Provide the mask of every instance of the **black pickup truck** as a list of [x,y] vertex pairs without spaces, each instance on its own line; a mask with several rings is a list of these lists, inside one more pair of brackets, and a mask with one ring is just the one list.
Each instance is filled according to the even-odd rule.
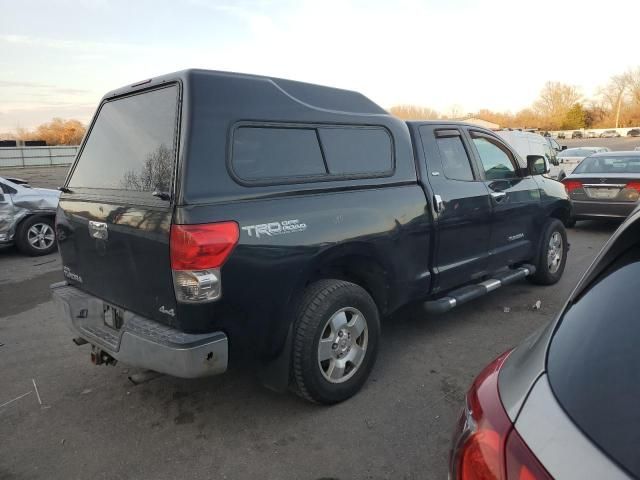
[[374,365],[380,339],[380,318],[411,302],[423,302],[427,313],[440,313],[518,279],[527,278],[541,284],[554,284],[563,273],[568,246],[563,223],[571,217],[570,204],[563,185],[544,176],[549,167],[542,156],[522,159],[492,131],[457,122],[402,122],[359,93],[286,80],[190,69],[112,91],[103,98],[63,187],[55,224],[66,281],[51,286],[62,315],[76,333],[75,343],[91,343],[93,363],[124,363],[188,379],[225,372],[229,362],[250,354],[265,385],[281,390],[290,387],[306,399],[322,403],[340,402],[359,391]]

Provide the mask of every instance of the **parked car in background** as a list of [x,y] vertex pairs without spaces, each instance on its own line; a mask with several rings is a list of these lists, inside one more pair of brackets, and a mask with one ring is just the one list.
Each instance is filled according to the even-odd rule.
[[573,131],[571,135],[571,137],[572,139],[583,138],[583,133],[580,131]]
[[570,196],[573,207],[573,220],[609,218],[626,218],[636,206],[640,197],[640,152],[607,152],[594,154],[586,158],[575,168],[573,172],[562,181]]
[[621,136],[620,133],[615,130],[606,130],[600,134],[600,138],[610,138],[619,137]]
[[586,134],[586,138],[597,138],[598,136],[596,132],[594,131],[588,131]]
[[61,191],[41,188],[33,188],[22,179],[9,179],[0,177],[0,245],[6,245],[15,244],[21,252],[33,256],[51,253],[56,249],[56,241],[54,225],[54,220],[59,198]]
[[635,128],[629,130],[626,135],[628,136],[635,137],[640,137],[640,128]]
[[565,139],[566,137],[564,133],[563,132],[559,132],[557,136],[558,139]]
[[501,355],[481,372],[467,393],[462,414],[455,429],[450,459],[450,480],[498,479],[640,479],[640,463],[638,431],[640,416],[637,401],[640,396],[638,339],[640,335],[638,281],[640,277],[640,211],[637,211],[617,230],[575,288],[557,319],[514,349]]
[[586,157],[595,153],[611,151],[608,147],[596,147],[586,146],[584,147],[580,147],[565,149],[558,154],[559,165],[556,169],[552,168],[550,174],[554,178],[560,181],[572,172],[579,163]]

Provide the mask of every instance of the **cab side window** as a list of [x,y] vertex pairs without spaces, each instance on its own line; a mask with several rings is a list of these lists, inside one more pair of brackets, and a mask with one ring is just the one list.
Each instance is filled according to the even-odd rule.
[[437,143],[443,166],[444,175],[449,179],[453,180],[472,181],[474,180],[473,172],[471,166],[468,155],[465,149],[460,136],[450,136],[452,137],[437,138]]
[[513,155],[499,142],[487,136],[481,135],[472,135],[474,144],[480,157],[485,174],[487,180],[492,180],[509,179],[517,177]]

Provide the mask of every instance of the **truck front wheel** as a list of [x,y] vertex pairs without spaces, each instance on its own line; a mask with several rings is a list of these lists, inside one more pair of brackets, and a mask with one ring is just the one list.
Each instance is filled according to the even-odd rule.
[[380,332],[379,314],[375,303],[369,294],[362,288],[355,284],[339,280],[321,280],[309,286],[305,291],[300,301],[294,331],[292,368],[294,390],[302,397],[315,403],[332,404],[346,400],[358,392],[367,379],[374,365],[378,347]]
[[536,267],[536,273],[528,278],[534,283],[542,285],[551,285],[557,283],[561,277],[564,271],[567,257],[568,247],[567,237],[565,228],[563,224],[560,220],[551,217],[544,226],[539,248],[537,259],[534,263]]

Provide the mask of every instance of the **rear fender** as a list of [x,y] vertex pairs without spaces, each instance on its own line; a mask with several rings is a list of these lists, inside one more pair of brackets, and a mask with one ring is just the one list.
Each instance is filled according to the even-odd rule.
[[[392,270],[382,261],[374,246],[369,243],[355,242],[353,243],[336,245],[321,252],[310,262],[308,266],[300,275],[296,283],[297,287],[291,292],[287,302],[288,307],[283,314],[289,317],[289,326],[284,343],[278,354],[267,361],[262,361],[257,373],[264,386],[276,391],[285,391],[289,384],[292,346],[294,333],[294,325],[298,302],[307,286],[316,281],[325,278],[336,278],[359,284],[372,295],[382,315],[387,310],[392,299],[387,287],[392,284]],[[352,267],[356,265],[368,265],[372,268],[372,275],[367,275],[365,270],[355,271],[343,267]]]

